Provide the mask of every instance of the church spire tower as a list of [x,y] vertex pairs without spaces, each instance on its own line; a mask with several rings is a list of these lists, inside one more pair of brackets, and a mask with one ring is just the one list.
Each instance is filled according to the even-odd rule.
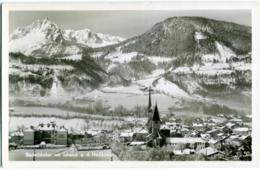
[[148,112],[152,110],[151,97],[151,90],[152,92],[151,87],[149,87],[149,93],[148,106]]
[[153,121],[158,122],[162,121],[160,119],[158,108],[157,103],[156,103],[153,116]]
[[147,129],[149,133],[152,133],[152,122],[153,112],[151,98],[151,92],[152,90],[150,86],[149,88],[149,96],[148,100],[147,115],[147,119],[148,117],[147,124]]

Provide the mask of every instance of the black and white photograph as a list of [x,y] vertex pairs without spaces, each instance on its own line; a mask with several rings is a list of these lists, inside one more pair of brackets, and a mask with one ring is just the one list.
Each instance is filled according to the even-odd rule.
[[223,9],[209,10],[123,10],[96,9],[91,10],[8,10],[8,21],[8,117],[8,161],[150,161],[222,161],[252,162],[252,151],[253,126],[252,121],[252,85],[253,80],[252,39],[252,11],[244,9],[230,10]]

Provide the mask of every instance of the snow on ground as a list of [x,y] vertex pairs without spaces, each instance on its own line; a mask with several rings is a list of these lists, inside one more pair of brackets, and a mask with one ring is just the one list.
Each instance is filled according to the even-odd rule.
[[191,94],[192,94],[198,90],[201,90],[202,88],[197,82],[193,81],[188,81],[184,82],[187,84],[187,91]]
[[99,90],[96,89],[87,94],[87,96],[90,96],[94,99],[96,99],[102,96],[103,94],[104,93]]
[[118,66],[118,64],[112,63],[110,64],[109,65],[107,69],[108,72],[112,71],[110,70]]
[[202,75],[207,75],[211,76],[220,75],[229,75],[235,71],[229,70],[200,70],[196,72],[197,74]]
[[201,59],[202,59],[203,62],[212,62],[217,61],[222,62],[226,62],[227,58],[229,60],[231,58],[237,55],[229,48],[222,44],[218,42],[215,42],[215,45],[217,49],[218,53],[212,54],[206,54],[202,55]]
[[86,121],[83,119],[64,119],[49,117],[29,117],[25,118],[21,117],[10,117],[10,131],[16,131],[18,127],[24,126],[27,127],[33,126],[37,126],[41,123],[42,123],[46,124],[51,122],[52,121],[53,121],[58,125],[62,126],[63,124],[66,128],[71,129],[69,128],[79,129],[83,129],[84,126],[86,126]]
[[232,63],[232,67],[236,70],[244,71],[251,70],[251,63],[237,62],[236,63]]
[[204,66],[202,66],[198,69],[204,71],[208,70],[212,70],[227,69],[225,70],[229,69],[230,69],[230,68],[229,64],[225,63],[205,63]]
[[69,70],[73,69],[73,67],[69,65],[49,65],[33,64],[28,64],[14,63],[10,63],[10,68],[15,67],[21,67],[19,68],[33,71],[38,71],[40,69],[45,68],[49,68],[55,70],[62,70],[64,69]]
[[73,46],[67,46],[65,49],[64,54],[67,55],[71,55],[80,53],[82,51],[79,49],[80,48],[75,45],[71,45]]
[[35,74],[31,72],[36,72],[42,69],[44,69],[48,68],[56,71],[65,70],[72,70],[73,68],[72,66],[68,65],[48,65],[32,64],[28,64],[14,63],[10,63],[9,74],[14,75],[18,75],[24,77],[26,77],[30,75],[35,75]]
[[188,67],[180,67],[176,68],[173,72],[174,73],[180,73],[187,74],[192,73],[192,68]]
[[105,87],[101,89],[103,92],[108,93],[119,93],[134,94],[143,94],[143,92],[141,91],[139,86],[137,85],[133,85],[135,84],[128,86],[124,86],[120,85],[115,87]]
[[236,56],[236,54],[229,48],[224,45],[219,43],[220,42],[215,42],[215,45],[220,55],[220,58],[222,62],[226,62],[226,59],[230,59],[232,56]]
[[31,75],[34,75],[35,77],[35,74],[29,71],[22,71],[18,69],[14,68],[10,68],[9,70],[9,74],[12,75],[18,75],[22,77],[27,77]]
[[[97,101],[100,100],[102,100],[105,105],[111,106],[111,108],[114,108],[118,106],[119,105],[123,105],[125,108],[130,109],[138,105],[141,106],[147,106],[148,94],[148,92],[144,92],[139,94],[129,93],[108,93],[102,92],[98,90],[95,90],[90,93],[84,95],[84,96]],[[164,94],[154,93],[152,96],[152,102],[154,103],[156,99],[157,101],[157,102],[160,107],[160,111],[166,111],[169,109],[167,108],[173,105],[173,103],[174,99]]]
[[105,58],[105,59],[109,59],[113,62],[114,62],[122,63],[129,62],[133,59],[132,58],[137,56],[137,52],[126,53],[122,53],[118,48],[115,52],[108,54]]
[[93,58],[98,58],[104,54],[104,52],[96,52],[91,55]]
[[[20,116],[19,117],[29,118],[32,116],[37,117],[41,118],[40,117],[44,118],[45,117],[50,119],[53,118],[69,120],[75,118],[86,120],[89,119],[111,120],[111,116],[105,116],[101,115],[89,114],[85,112],[75,112],[61,109],[57,108],[48,107],[38,106],[29,106],[31,107],[23,106],[13,106],[14,110],[11,116],[12,117]],[[88,104],[90,103],[85,103]]]
[[164,78],[160,78],[157,82],[155,86],[153,87],[154,89],[171,96],[177,97],[181,97],[190,98],[190,97],[185,91],[180,88],[175,84],[169,81]]
[[205,63],[205,65],[200,67],[197,71],[194,71],[198,74],[208,75],[212,76],[215,75],[219,75],[232,74],[230,73],[235,72],[230,69],[230,68],[229,64],[225,63]]
[[219,56],[218,54],[204,54],[206,55],[202,55],[201,60],[204,62],[213,62],[214,60],[218,61],[220,57]]
[[82,55],[80,54],[74,54],[76,55],[72,55],[64,57],[61,59],[73,60],[74,61],[78,60],[82,60]]
[[199,64],[195,64],[192,66],[192,70],[195,71],[199,70],[200,66]]
[[136,81],[136,83],[142,86],[143,86],[147,87],[152,86],[153,82],[157,79],[155,77],[153,78],[149,78]]
[[53,81],[52,86],[50,90],[50,98],[55,99],[56,99],[56,100],[60,98],[67,97],[68,95],[64,89],[63,88],[61,83],[57,77],[55,72],[55,75]]
[[147,79],[157,77],[165,73],[165,70],[163,69],[157,69],[153,71],[152,72],[150,75],[146,76],[146,78],[149,78]]
[[76,30],[72,30],[68,29],[63,31],[63,35],[66,40],[70,41],[72,40],[77,42],[78,43],[86,45],[90,47],[96,48],[97,47],[101,47],[118,43],[125,40],[124,38],[118,36],[114,36],[106,34],[92,32],[92,31],[88,29]]
[[169,62],[173,61],[173,58],[167,57],[153,56],[149,56],[148,59],[153,63],[156,65],[158,65],[160,63]]
[[206,39],[208,37],[203,34],[204,33],[199,32],[195,32],[194,39],[195,37],[195,41],[196,40]]
[[37,31],[33,31],[31,32],[22,38],[17,39],[13,40],[10,41],[9,45],[10,49],[9,47],[10,52],[20,52],[26,54],[24,55],[29,55],[33,51],[36,49],[40,48],[46,41],[45,36],[43,33]]

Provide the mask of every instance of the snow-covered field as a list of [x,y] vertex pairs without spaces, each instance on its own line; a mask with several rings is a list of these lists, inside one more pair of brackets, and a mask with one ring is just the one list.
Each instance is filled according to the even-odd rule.
[[141,91],[139,86],[134,84],[130,86],[123,86],[121,85],[113,87],[105,87],[101,89],[103,92],[110,93],[119,93],[123,94],[121,93],[128,94],[138,94],[140,95],[144,93]]
[[153,63],[156,65],[158,65],[160,63],[166,63],[170,62],[174,60],[173,57],[168,57],[154,56],[149,56],[148,59]]
[[105,57],[105,59],[109,59],[114,63],[121,63],[130,62],[132,59],[133,58],[137,56],[137,52],[126,53],[122,53],[118,48],[117,51],[116,51],[112,53],[111,53]]
[[157,69],[155,70],[149,75],[144,78],[149,78],[147,79],[152,78],[158,77],[164,74],[165,72],[165,70],[163,69]]
[[[105,93],[98,90],[95,90],[90,93],[85,94],[84,96],[89,98],[92,99],[97,100],[95,101],[102,100],[106,106],[107,104],[113,108],[119,105],[122,105],[128,109],[131,109],[137,105],[142,106],[147,106],[148,97],[148,93],[136,94],[132,93]],[[168,108],[174,104],[175,99],[163,94],[162,94],[157,93],[152,95],[153,104],[155,101],[156,100],[158,104],[158,105],[160,108],[160,110],[168,111]]]
[[57,125],[62,126],[64,125],[67,129],[72,130],[72,129],[77,130],[83,130],[90,126],[93,129],[99,130],[103,128],[104,129],[112,129],[113,126],[121,126],[124,122],[124,118],[113,118],[110,116],[94,115],[83,113],[67,111],[56,108],[40,107],[32,107],[16,106],[14,113],[17,116],[10,116],[9,123],[10,131],[16,131],[19,127],[23,127],[27,128],[31,126],[37,126],[41,123],[47,124],[52,121],[56,123]]
[[[181,98],[192,98],[186,92],[175,84],[169,81],[164,78],[159,78],[159,80],[156,76],[153,78],[149,78],[136,81],[136,83],[140,85],[141,86],[147,87],[151,87],[156,91],[162,94],[164,94],[172,97]],[[158,73],[161,73],[159,70]],[[153,77],[152,75],[151,77]]]
[[154,89],[159,91],[165,94],[176,97],[186,98],[190,98],[190,97],[185,91],[180,88],[175,84],[169,81],[164,78],[160,78],[156,83],[155,87],[154,88]]
[[236,56],[236,54],[229,48],[219,42],[216,41],[215,44],[217,51],[217,53],[211,54],[206,54],[201,57],[202,61],[205,62],[213,62],[214,60],[217,61],[224,63],[228,60],[231,59],[231,58]]
[[66,119],[76,117],[80,117],[84,119],[90,118],[105,119],[111,119],[111,117],[109,116],[96,115],[85,113],[76,112],[64,110],[57,108],[46,107],[36,106],[32,107],[20,106],[16,106],[14,107],[15,111],[12,113],[16,115],[26,116],[30,116],[32,115],[41,117],[39,116],[42,116],[59,117],[63,119]]

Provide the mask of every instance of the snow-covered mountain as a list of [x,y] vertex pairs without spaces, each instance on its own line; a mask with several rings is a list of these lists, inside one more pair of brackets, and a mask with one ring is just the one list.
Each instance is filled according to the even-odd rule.
[[[57,25],[47,20],[38,21],[27,27],[17,29],[10,37],[10,49],[11,53],[10,78],[13,92],[29,89],[46,97],[58,89],[64,89],[63,94],[67,91],[86,93],[95,89],[99,92],[95,97],[104,95],[104,92],[120,94],[127,93],[138,95],[147,93],[147,89],[150,85],[155,92],[177,100],[181,103],[185,101],[196,101],[208,102],[217,99],[220,105],[230,105],[225,98],[235,95],[241,106],[245,103],[250,111],[250,94],[252,81],[251,76],[251,27],[198,17],[173,17],[156,24],[144,33],[138,36],[125,40],[121,38],[92,32],[86,29],[77,31],[67,30],[60,30]],[[49,57],[54,55],[60,55],[63,57]]]
[[251,27],[220,21],[197,17],[173,17],[156,24],[145,33],[122,42],[118,44],[94,50],[92,57],[103,60],[103,67],[108,73],[119,76],[114,81],[120,82],[120,80],[136,83],[143,87],[152,86],[155,90],[173,97],[180,97],[187,98],[187,94],[191,96],[204,95],[213,90],[219,90],[223,92],[238,89],[251,89]]
[[81,30],[64,30],[63,33],[64,38],[68,41],[74,42],[85,45],[91,47],[95,48],[96,47],[101,47],[109,45],[116,44],[120,42],[126,40],[123,38],[118,36],[114,36],[106,34],[99,33],[95,33],[88,29],[85,29]]
[[17,28],[12,34],[11,32],[9,43],[10,47],[9,51],[12,52],[20,52],[26,55],[34,55],[38,56],[45,55],[57,55],[65,52],[66,48],[65,45],[65,41],[64,39],[61,31],[56,24],[47,19],[43,19],[45,20],[38,20],[30,25],[29,26]]
[[104,34],[91,32],[90,30],[86,29],[77,31],[67,30],[61,30],[58,25],[54,23],[47,18],[42,20],[38,20],[27,26],[18,28],[11,33],[9,42],[10,46],[9,52],[20,52],[26,55],[36,56],[40,57],[61,56],[67,56],[74,55],[78,54],[82,52],[82,48],[95,47],[99,47],[114,44],[124,40],[123,38]]

